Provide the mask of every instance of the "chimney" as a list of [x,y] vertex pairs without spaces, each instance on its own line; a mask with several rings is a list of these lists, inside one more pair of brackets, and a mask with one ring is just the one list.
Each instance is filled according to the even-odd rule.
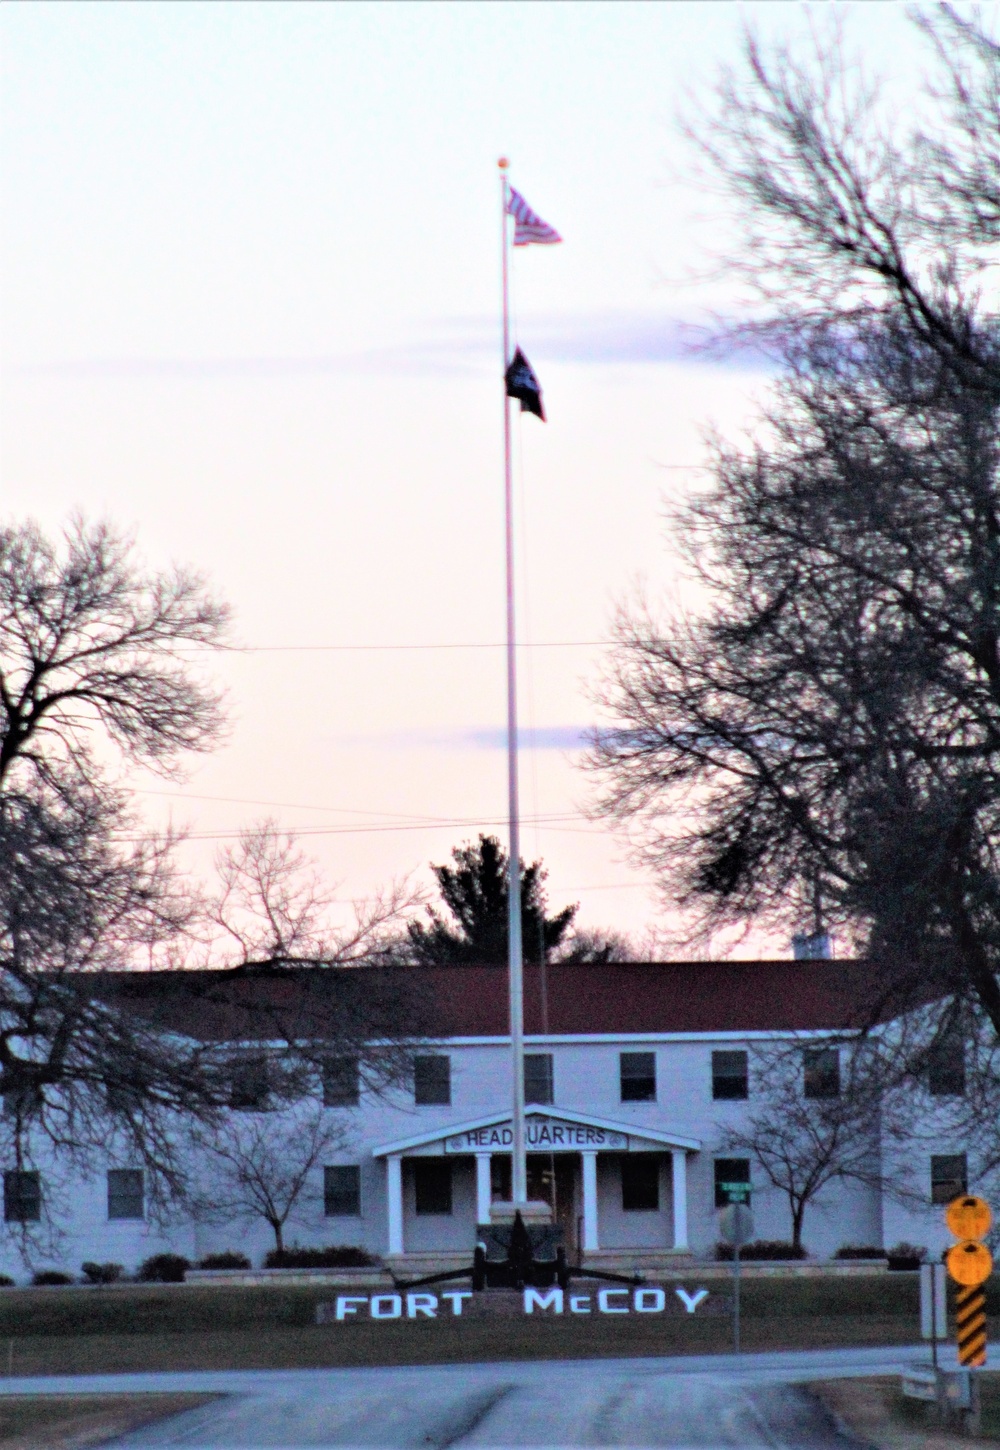
[[792,938],[793,954],[795,960],[828,960],[833,958],[833,940],[828,932],[823,931],[809,934],[805,933],[797,933]]

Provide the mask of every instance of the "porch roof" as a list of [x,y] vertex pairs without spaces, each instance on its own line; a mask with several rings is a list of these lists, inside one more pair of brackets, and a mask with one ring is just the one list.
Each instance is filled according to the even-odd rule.
[[[526,1118],[541,1117],[556,1122],[560,1121],[645,1140],[669,1149],[682,1149],[686,1151],[699,1151],[702,1147],[702,1141],[691,1136],[649,1127],[644,1124],[618,1122],[571,1110],[533,1105],[526,1112]],[[378,1158],[407,1152],[453,1137],[503,1123],[511,1118],[511,1110],[505,1109],[480,1118],[453,1123],[442,1124],[418,1134],[374,1147],[371,1156]]]

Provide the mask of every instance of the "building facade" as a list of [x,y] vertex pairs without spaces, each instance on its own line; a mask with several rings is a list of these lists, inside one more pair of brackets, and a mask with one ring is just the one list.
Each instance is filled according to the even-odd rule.
[[[869,974],[859,963],[812,961],[549,965],[544,982],[534,968],[527,976],[525,1066],[529,1196],[549,1200],[573,1260],[663,1267],[713,1255],[718,1235],[718,1211],[745,1182],[758,1239],[791,1238],[789,1204],[750,1158],[719,1146],[754,1107],[753,1055],[764,1045],[783,1042],[803,1059],[803,1094],[810,1093],[810,1052],[856,1022]],[[355,1059],[333,1055],[316,1078],[312,1097],[283,1111],[281,1130],[292,1145],[306,1113],[320,1110],[340,1126],[339,1141],[317,1165],[285,1228],[285,1243],[358,1245],[400,1267],[469,1257],[491,1201],[510,1196],[511,1076],[505,969],[487,967],[396,968],[419,973],[434,1030],[415,1046],[410,1082],[385,1094],[366,1093]],[[121,1262],[129,1271],[149,1255],[169,1250],[196,1261],[213,1252],[237,1249],[259,1262],[275,1240],[262,1218],[174,1213],[161,1222],[150,1215],[141,1168],[116,1160],[86,1180],[63,1180],[42,1156],[32,1173],[4,1172],[6,1234],[0,1268],[17,1279],[26,1276],[16,1231],[47,1215],[55,1232],[43,1248],[32,1248],[33,1263],[77,1269],[84,1260]],[[875,1181],[830,1183],[807,1208],[804,1241],[811,1254],[828,1257],[845,1244],[887,1246],[904,1239],[938,1249],[946,1240],[937,1203],[966,1187],[963,1154],[945,1140],[912,1170],[915,1182],[926,1179],[926,1196],[903,1207]],[[237,1065],[270,1046],[247,1041],[245,1029],[223,1044]],[[231,1112],[245,1121],[265,1104],[244,1098]],[[830,1047],[825,1045],[825,1092],[831,1091]],[[211,1197],[211,1167],[204,1166],[206,1199]]]

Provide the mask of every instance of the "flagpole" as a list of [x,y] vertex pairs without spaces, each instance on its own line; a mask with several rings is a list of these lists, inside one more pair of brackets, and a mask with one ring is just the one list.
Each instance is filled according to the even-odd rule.
[[[523,1049],[523,963],[519,831],[518,760],[512,461],[510,404],[504,380],[503,404],[504,416],[507,672],[507,739],[509,830],[508,902],[508,952],[513,1098],[512,1129],[512,1202],[523,1205],[527,1199]],[[506,157],[498,162],[501,186],[503,353],[503,375],[510,362],[508,181]]]

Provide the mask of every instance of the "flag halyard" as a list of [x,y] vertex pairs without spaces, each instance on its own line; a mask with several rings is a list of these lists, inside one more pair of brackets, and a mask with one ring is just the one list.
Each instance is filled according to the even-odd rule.
[[508,187],[507,213],[514,217],[515,223],[513,243],[515,247],[533,244],[553,244],[562,242],[561,235],[532,210],[521,195],[512,187]]
[[521,412],[530,412],[544,422],[545,418],[540,385],[533,369],[519,346],[505,373],[506,392],[508,396],[520,400]]

